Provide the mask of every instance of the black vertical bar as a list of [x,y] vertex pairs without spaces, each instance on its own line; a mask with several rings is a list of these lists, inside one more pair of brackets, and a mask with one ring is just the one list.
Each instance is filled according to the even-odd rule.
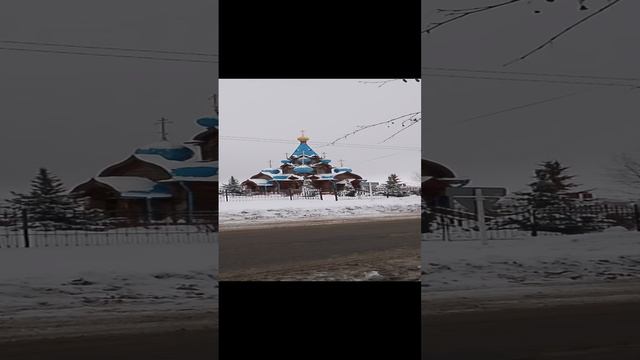
[[634,213],[634,217],[637,231],[640,231],[640,212],[639,207],[637,203],[634,203],[633,207]]
[[28,248],[30,247],[30,243],[28,225],[28,213],[26,209],[22,209],[22,223],[24,243],[25,247]]

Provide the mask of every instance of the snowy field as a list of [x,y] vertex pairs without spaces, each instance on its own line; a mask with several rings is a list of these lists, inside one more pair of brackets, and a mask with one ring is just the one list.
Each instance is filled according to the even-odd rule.
[[422,279],[423,293],[430,293],[463,290],[476,290],[491,289],[494,294],[503,290],[507,293],[518,288],[530,286],[546,286],[576,284],[589,284],[627,280],[640,280],[640,232],[632,231],[616,228],[605,232],[580,235],[562,236],[530,237],[511,240],[490,240],[486,246],[479,241],[422,241],[422,252],[423,274]]
[[86,247],[12,248],[0,250],[0,323],[9,319],[23,318],[54,317],[65,318],[86,314],[113,314],[124,315],[128,313],[199,310],[205,311],[217,308],[217,293],[218,243],[216,237],[213,242],[201,243],[92,246]]
[[420,212],[421,200],[419,196],[397,197],[375,197],[371,198],[365,197],[357,198],[340,197],[338,202],[331,196],[325,196],[323,200],[317,199],[297,199],[292,201],[287,198],[282,199],[281,197],[270,199],[258,198],[245,201],[220,201],[220,224],[226,226],[253,224],[261,222],[312,220],[329,220],[355,218],[386,217],[400,215],[412,215],[419,216]]

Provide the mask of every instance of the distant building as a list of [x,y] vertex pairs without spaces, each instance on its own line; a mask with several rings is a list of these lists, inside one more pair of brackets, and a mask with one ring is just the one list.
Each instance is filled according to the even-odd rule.
[[342,166],[336,167],[332,165],[330,160],[318,155],[308,144],[309,137],[303,134],[297,138],[299,144],[292,154],[286,159],[282,160],[280,167],[272,167],[263,169],[240,184],[247,190],[253,192],[285,192],[291,190],[298,191],[302,189],[306,181],[319,191],[326,192],[341,191],[350,185],[357,189],[361,188],[362,177],[352,172],[352,169]]
[[207,129],[186,143],[196,147],[200,151],[194,151],[190,147],[169,142],[164,131],[161,141],[137,148],[131,156],[121,162],[108,166],[96,176],[72,189],[71,194],[86,197],[90,208],[102,209],[107,213],[136,216],[146,213],[158,219],[176,213],[190,214],[217,211],[218,165],[218,117],[206,117],[197,120],[197,123]]

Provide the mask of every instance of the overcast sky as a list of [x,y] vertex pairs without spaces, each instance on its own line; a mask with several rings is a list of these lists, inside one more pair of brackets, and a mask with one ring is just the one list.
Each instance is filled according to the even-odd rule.
[[[25,191],[38,168],[44,166],[60,176],[69,188],[88,179],[104,168],[129,156],[136,147],[160,139],[154,122],[162,116],[175,122],[168,127],[170,140],[181,143],[202,130],[194,123],[195,119],[211,112],[209,98],[217,89],[217,64],[209,64],[106,58],[37,53],[24,53],[0,50],[0,120],[0,157],[2,165],[0,180],[0,198],[6,197],[9,190]],[[207,0],[172,1],[168,0],[105,1],[65,0],[52,1],[37,0],[2,1],[0,12],[0,40],[40,41],[99,46],[107,46],[217,53],[217,1]],[[29,47],[22,45],[0,44],[0,47]]]
[[[640,155],[640,123],[639,118],[640,90],[631,91],[626,88],[567,85],[473,79],[425,77],[423,81],[423,105],[425,121],[423,127],[423,156],[447,165],[460,177],[469,177],[473,184],[481,186],[505,186],[510,190],[517,190],[530,181],[536,162],[556,159],[569,166],[585,188],[597,188],[596,195],[613,194],[617,185],[611,181],[609,168],[615,167],[611,158],[622,151]],[[467,17],[435,30],[429,35],[423,35],[422,66],[575,74],[624,77],[639,77],[640,49],[637,16],[640,12],[640,1],[622,2],[559,39],[554,44],[523,61],[504,68],[502,64],[527,52],[587,13],[577,11],[577,1],[557,1],[552,3],[537,0]],[[478,1],[423,1],[423,17],[425,24],[440,17],[433,9],[478,6]],[[467,122],[461,121],[476,116],[572,93],[576,95],[558,100]],[[586,4],[593,9],[603,5],[605,1],[592,0]],[[443,71],[423,70],[423,73],[447,73]]]
[[[322,146],[317,143],[332,141],[356,129],[360,125],[372,124],[420,110],[420,84],[416,82],[393,82],[380,87],[376,84],[360,83],[367,80],[348,79],[334,80],[325,79],[299,80],[234,80],[222,79],[220,83],[221,150],[220,155],[221,178],[225,183],[231,175],[242,181],[268,167],[271,159],[274,166],[278,166],[286,153],[291,154],[299,143],[296,139],[303,128],[310,139],[308,144],[318,153],[326,152],[326,156],[337,166],[341,160],[356,173],[371,181],[385,181],[389,173],[397,173],[404,182],[418,184],[420,150],[420,125],[418,124],[383,143],[392,133],[401,129],[401,124],[370,128],[339,142],[334,146]],[[237,141],[229,137],[246,137],[268,139],[282,139],[286,142]],[[339,146],[343,144],[373,145],[377,148],[358,148]],[[400,146],[406,150],[393,149]]]

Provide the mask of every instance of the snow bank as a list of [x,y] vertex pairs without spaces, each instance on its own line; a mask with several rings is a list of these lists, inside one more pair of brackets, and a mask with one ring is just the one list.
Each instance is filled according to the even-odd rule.
[[640,232],[622,230],[580,235],[540,237],[532,237],[513,240],[490,240],[486,246],[479,241],[422,241],[423,287],[424,292],[456,290],[491,289],[503,289],[507,291],[515,287],[566,284],[608,282],[620,280],[640,279]]
[[220,225],[226,225],[245,224],[259,222],[267,222],[276,220],[280,222],[293,221],[304,219],[323,220],[343,219],[351,217],[377,217],[406,214],[419,216],[421,201],[420,196],[396,197],[360,197],[340,197],[338,202],[333,196],[327,195],[323,200],[317,199],[299,199],[291,200],[287,197],[262,198],[258,197],[241,201],[233,200],[226,203],[221,196],[220,209]]
[[213,243],[131,245],[94,247],[42,248],[20,248],[0,249],[0,319],[35,316],[62,316],[83,313],[119,313],[168,310],[175,311],[212,308],[217,306],[217,285],[218,247],[217,240]]

